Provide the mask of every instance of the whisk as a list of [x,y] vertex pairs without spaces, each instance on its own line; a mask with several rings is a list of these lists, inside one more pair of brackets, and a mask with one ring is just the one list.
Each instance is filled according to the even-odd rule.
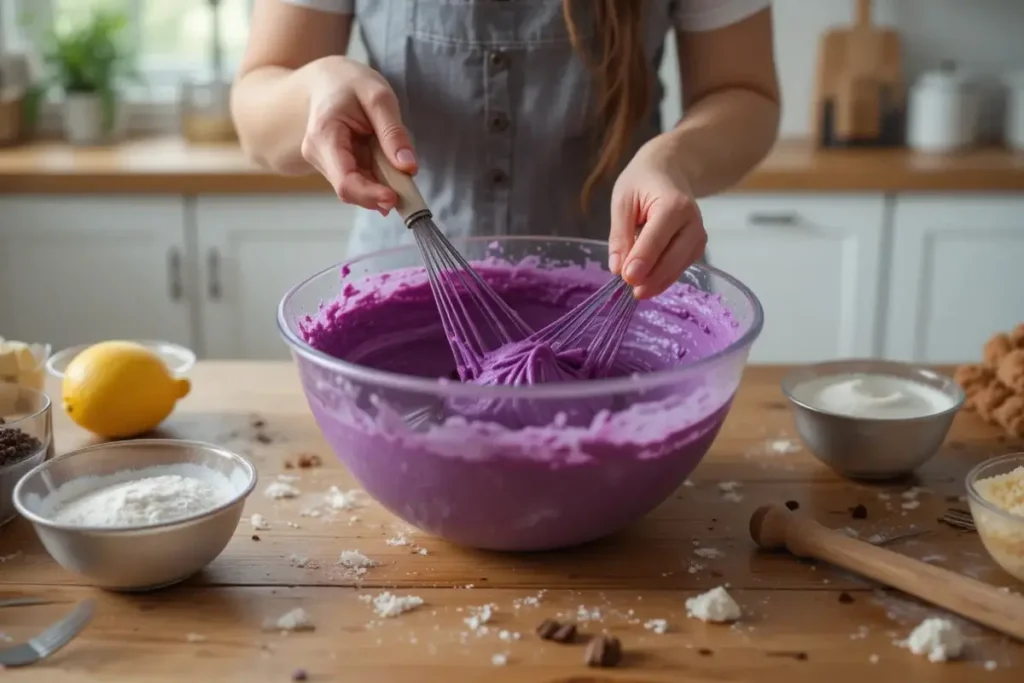
[[[580,304],[554,322],[535,332],[472,267],[444,235],[433,220],[433,215],[411,177],[393,166],[375,141],[371,148],[377,178],[394,190],[398,198],[396,210],[414,236],[421,255],[446,336],[456,361],[459,378],[464,381],[507,384],[533,384],[554,379],[580,379],[601,377],[610,372],[637,304],[627,284],[619,277],[613,278]],[[421,409],[407,416],[408,423],[418,425],[439,410],[435,406]],[[476,406],[481,409],[494,407],[489,401]]]
[[398,198],[395,209],[413,234],[425,267],[444,330],[454,353],[460,379],[467,381],[480,374],[483,357],[492,349],[526,338],[532,331],[519,316],[478,274],[438,228],[431,212],[411,176],[394,167],[375,139],[372,144],[373,168],[379,179],[394,191]]

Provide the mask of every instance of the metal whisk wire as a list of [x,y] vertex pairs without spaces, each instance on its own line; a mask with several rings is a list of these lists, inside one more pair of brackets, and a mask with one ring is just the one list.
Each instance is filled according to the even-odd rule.
[[[417,217],[407,225],[413,232],[424,264],[445,332],[452,344],[461,375],[465,378],[479,371],[481,359],[495,346],[522,340],[531,334],[531,330],[519,316],[480,276],[442,233],[427,212]],[[488,333],[497,339],[487,339]]]
[[587,343],[583,371],[586,376],[600,376],[607,373],[616,356],[637,306],[637,299],[632,295],[629,285],[618,275],[607,282],[584,301],[567,313],[530,337],[531,340],[550,345],[555,351],[571,348],[581,343],[588,333],[596,329],[595,336]]
[[503,345],[526,340],[548,345],[556,352],[575,348],[594,330],[594,335],[587,344],[582,370],[588,376],[600,376],[608,371],[621,344],[637,303],[621,277],[613,278],[565,316],[535,333],[529,327],[482,278],[443,234],[433,220],[433,215],[411,177],[393,166],[375,139],[371,147],[375,173],[379,179],[394,190],[398,199],[395,209],[413,233],[428,275],[430,286],[462,380],[468,380],[479,374],[485,355]]

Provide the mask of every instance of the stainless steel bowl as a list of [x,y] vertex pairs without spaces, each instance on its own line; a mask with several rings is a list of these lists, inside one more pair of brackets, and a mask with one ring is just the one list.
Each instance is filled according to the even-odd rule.
[[[254,466],[243,457],[214,445],[196,441],[164,439],[149,439],[106,443],[91,446],[56,457],[34,468],[19,481],[14,491],[14,503],[19,513],[31,522],[46,550],[63,568],[81,575],[97,586],[111,590],[130,591],[151,590],[180,582],[205,567],[223,551],[238,525],[246,499],[256,485],[257,477]],[[229,501],[207,512],[166,523],[127,528],[84,527],[59,524],[46,517],[50,503],[45,499],[66,483],[86,477],[102,477],[131,470],[190,463],[226,476],[235,492]],[[101,479],[96,480],[96,489],[106,483]]]
[[[793,408],[797,431],[808,448],[816,457],[841,475],[852,478],[881,480],[905,476],[932,457],[944,441],[955,415],[962,406],[965,398],[964,392],[952,379],[927,368],[893,361],[865,359],[855,359],[822,363],[798,368],[787,374],[782,381],[782,391]],[[952,405],[948,409],[921,417],[885,419],[853,417],[831,413],[807,404],[794,397],[794,390],[798,385],[816,378],[848,373],[882,374],[917,381],[939,390],[951,399]]]

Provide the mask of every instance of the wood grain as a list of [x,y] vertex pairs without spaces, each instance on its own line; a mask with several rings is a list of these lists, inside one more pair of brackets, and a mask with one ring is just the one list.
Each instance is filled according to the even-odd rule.
[[[116,194],[185,194],[308,193],[331,192],[325,180],[318,175],[285,178],[261,170],[246,160],[237,144],[191,145],[179,138],[158,138],[130,141],[107,148],[76,149],[61,143],[35,143],[0,151],[0,194],[36,193],[41,194],[111,193]],[[931,155],[914,153],[904,149],[872,150],[817,150],[807,141],[785,140],[734,190],[738,192],[1011,192],[1024,190],[1024,155],[1000,149],[982,149],[955,155]]]
[[[1024,648],[982,628],[964,623],[970,646],[966,660],[938,666],[893,645],[934,609],[827,565],[757,551],[746,530],[751,512],[763,503],[797,501],[800,510],[832,528],[853,529],[862,537],[924,529],[926,534],[890,544],[893,550],[1017,592],[1023,587],[992,564],[976,536],[940,525],[936,518],[962,494],[963,473],[978,459],[1024,447],[1004,439],[972,415],[960,415],[944,448],[914,479],[882,486],[857,484],[837,478],[805,451],[781,452],[795,434],[778,386],[782,368],[749,368],[726,425],[689,485],[636,526],[602,542],[556,553],[509,555],[465,550],[410,530],[374,504],[333,518],[301,516],[332,484],[344,489],[356,486],[330,455],[302,398],[294,368],[288,363],[200,362],[192,374],[194,388],[159,434],[212,440],[249,455],[260,471],[261,483],[246,509],[267,516],[272,528],[254,533],[244,519],[229,547],[208,569],[178,587],[146,595],[119,595],[91,589],[53,564],[21,519],[0,531],[0,598],[30,596],[75,600],[90,595],[98,600],[98,616],[82,636],[52,659],[29,669],[4,671],[5,680],[46,683],[223,680],[257,683],[286,681],[301,667],[312,681],[424,683],[456,681],[583,683],[697,681],[862,681],[867,678],[968,682],[1018,680]],[[583,665],[583,647],[543,643],[531,633],[542,618],[577,619],[580,606],[597,618],[580,623],[584,633],[608,631],[620,637],[628,658],[618,670],[592,670]],[[686,617],[685,598],[724,583],[744,609],[744,619],[735,626],[706,625]],[[0,630],[15,639],[31,636],[68,607],[53,605],[0,609]],[[423,597],[426,606],[395,619],[379,620],[359,597],[384,590]],[[318,629],[310,633],[265,633],[260,624],[297,606],[307,609]],[[272,502],[261,495],[267,483],[283,472],[299,476],[300,500]],[[336,562],[345,549],[357,549],[382,563],[360,578],[349,577]],[[59,452],[92,442],[62,415],[54,415]],[[498,611],[486,634],[475,634],[464,622],[471,607],[494,603]],[[325,465],[314,469],[285,469],[301,453],[321,454]],[[902,492],[920,486],[919,507],[904,510]],[[742,501],[728,501],[717,484],[735,480]],[[666,619],[669,632],[659,636],[643,627],[649,619]],[[868,509],[866,519],[854,519],[850,509],[860,503]],[[411,546],[392,546],[387,540],[406,533]],[[697,548],[716,548],[721,557],[699,557]],[[508,654],[507,667],[492,666],[494,654]],[[501,630],[521,633],[520,640],[501,641]],[[538,606],[522,605],[524,598],[541,595]]]

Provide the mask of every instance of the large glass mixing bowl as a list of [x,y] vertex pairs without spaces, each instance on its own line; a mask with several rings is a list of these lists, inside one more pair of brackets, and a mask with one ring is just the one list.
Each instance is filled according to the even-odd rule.
[[[752,345],[762,329],[763,311],[755,295],[736,279],[712,267],[692,266],[681,279],[720,298],[734,319],[736,339],[709,355],[662,371],[630,377],[525,386],[482,386],[383,371],[332,357],[304,342],[299,326],[360,278],[421,265],[415,245],[375,253],[323,270],[287,292],[279,307],[277,323],[298,365],[302,385],[313,414],[328,443],[365,490],[392,513],[420,529],[462,545],[491,550],[544,550],[574,545],[604,537],[636,521],[668,498],[684,481],[707,452],[727,414]],[[466,238],[453,243],[472,262],[496,256],[514,263],[532,256],[542,268],[607,263],[607,243],[553,237]],[[550,425],[516,428],[446,416],[444,407],[454,401],[485,402],[494,398],[528,403],[532,415],[550,415]],[[564,408],[595,403],[610,407],[586,426],[565,425]]]

